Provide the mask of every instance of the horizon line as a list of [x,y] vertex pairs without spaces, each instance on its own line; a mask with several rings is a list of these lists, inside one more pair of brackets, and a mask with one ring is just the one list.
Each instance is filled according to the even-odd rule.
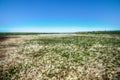
[[0,31],[0,33],[70,33],[83,32],[107,32],[111,31],[109,32],[116,31],[120,31],[120,30],[96,30],[92,31],[75,31],[71,32],[73,31],[67,32],[38,32],[32,31],[34,32],[30,31],[25,31],[27,32],[23,31]]

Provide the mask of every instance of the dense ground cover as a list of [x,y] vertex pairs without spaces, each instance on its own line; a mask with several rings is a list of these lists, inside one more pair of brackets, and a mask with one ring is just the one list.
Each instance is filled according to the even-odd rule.
[[0,49],[1,59],[0,80],[119,80],[120,78],[120,38],[119,34],[80,34],[76,33],[78,34],[46,34],[26,35],[17,35],[17,38],[11,38],[0,42]]

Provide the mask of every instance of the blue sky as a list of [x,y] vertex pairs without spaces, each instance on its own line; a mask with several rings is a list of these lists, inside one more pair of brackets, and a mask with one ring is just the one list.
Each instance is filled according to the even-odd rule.
[[84,31],[88,31],[115,30],[120,30],[120,0],[0,0],[0,32],[69,32]]

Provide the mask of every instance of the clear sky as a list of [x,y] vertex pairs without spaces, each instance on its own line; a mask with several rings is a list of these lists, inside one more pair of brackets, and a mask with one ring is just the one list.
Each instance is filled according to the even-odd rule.
[[0,0],[0,32],[66,32],[85,31],[89,31],[108,30],[120,30],[120,0]]

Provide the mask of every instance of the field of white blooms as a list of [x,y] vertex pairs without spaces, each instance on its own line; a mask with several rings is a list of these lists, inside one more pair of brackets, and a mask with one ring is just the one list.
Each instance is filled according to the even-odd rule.
[[14,37],[11,37],[11,35],[7,36],[7,39],[1,40],[0,43],[0,80],[120,80],[120,36],[115,34],[37,34],[35,35],[14,35]]

